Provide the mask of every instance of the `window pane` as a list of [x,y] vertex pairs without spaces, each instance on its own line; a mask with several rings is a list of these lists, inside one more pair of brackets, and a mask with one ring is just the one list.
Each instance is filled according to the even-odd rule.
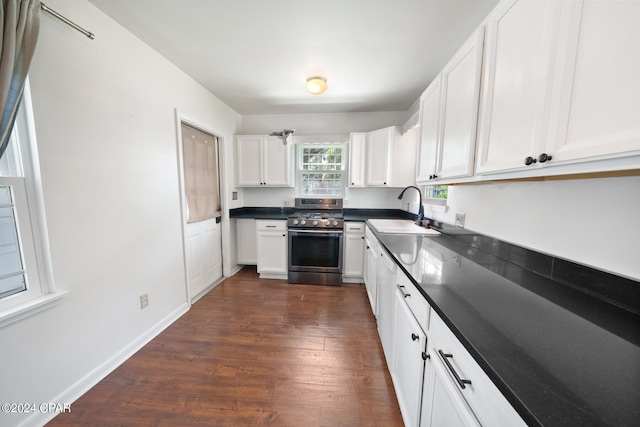
[[21,256],[16,224],[14,206],[11,198],[10,187],[3,185],[0,189],[0,298],[15,294],[26,290],[26,284],[23,264]]

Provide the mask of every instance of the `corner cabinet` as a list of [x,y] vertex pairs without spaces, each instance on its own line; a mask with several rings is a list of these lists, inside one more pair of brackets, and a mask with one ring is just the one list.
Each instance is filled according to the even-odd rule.
[[415,160],[417,144],[417,134],[415,129],[411,129],[403,134],[397,125],[364,133],[360,132],[351,134],[350,139],[349,174],[349,187],[404,187],[410,185],[415,185]]
[[421,132],[419,162],[417,170],[417,182],[423,184],[432,181],[471,176],[473,172],[477,121],[481,78],[484,35],[484,27],[480,27],[463,45],[423,94],[420,101],[420,114]]
[[277,137],[254,135],[236,136],[236,186],[241,187],[294,187],[294,178],[292,158],[292,143],[284,144],[282,140]]
[[367,133],[350,133],[349,156],[349,178],[348,187],[365,187],[365,165],[366,159],[365,155],[366,147],[366,139]]

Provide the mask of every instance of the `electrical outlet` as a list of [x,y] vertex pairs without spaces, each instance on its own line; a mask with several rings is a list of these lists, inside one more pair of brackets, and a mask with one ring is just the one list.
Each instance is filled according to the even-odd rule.
[[456,213],[455,216],[455,224],[456,226],[464,228],[466,214],[464,213]]
[[143,309],[149,306],[149,300],[148,293],[146,293],[140,296],[140,308]]
[[238,192],[236,191],[232,191],[232,200],[238,200]]

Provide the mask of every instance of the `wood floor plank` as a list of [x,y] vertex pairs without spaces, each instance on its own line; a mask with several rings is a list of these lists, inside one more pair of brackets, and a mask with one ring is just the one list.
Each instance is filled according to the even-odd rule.
[[346,284],[341,287],[290,284],[279,280],[260,280],[254,268],[245,268],[235,276],[226,280],[199,301],[183,316],[72,405],[70,413],[62,413],[50,422],[49,426],[124,426],[153,425],[164,426],[402,426],[402,420],[364,287],[357,284]]

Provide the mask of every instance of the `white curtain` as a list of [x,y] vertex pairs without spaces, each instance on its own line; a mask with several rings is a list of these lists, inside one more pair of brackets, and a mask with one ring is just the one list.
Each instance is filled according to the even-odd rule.
[[31,61],[36,44],[39,31],[40,0],[2,0],[2,9],[0,13],[0,107],[1,111],[0,134],[0,158],[4,153],[8,144]]

